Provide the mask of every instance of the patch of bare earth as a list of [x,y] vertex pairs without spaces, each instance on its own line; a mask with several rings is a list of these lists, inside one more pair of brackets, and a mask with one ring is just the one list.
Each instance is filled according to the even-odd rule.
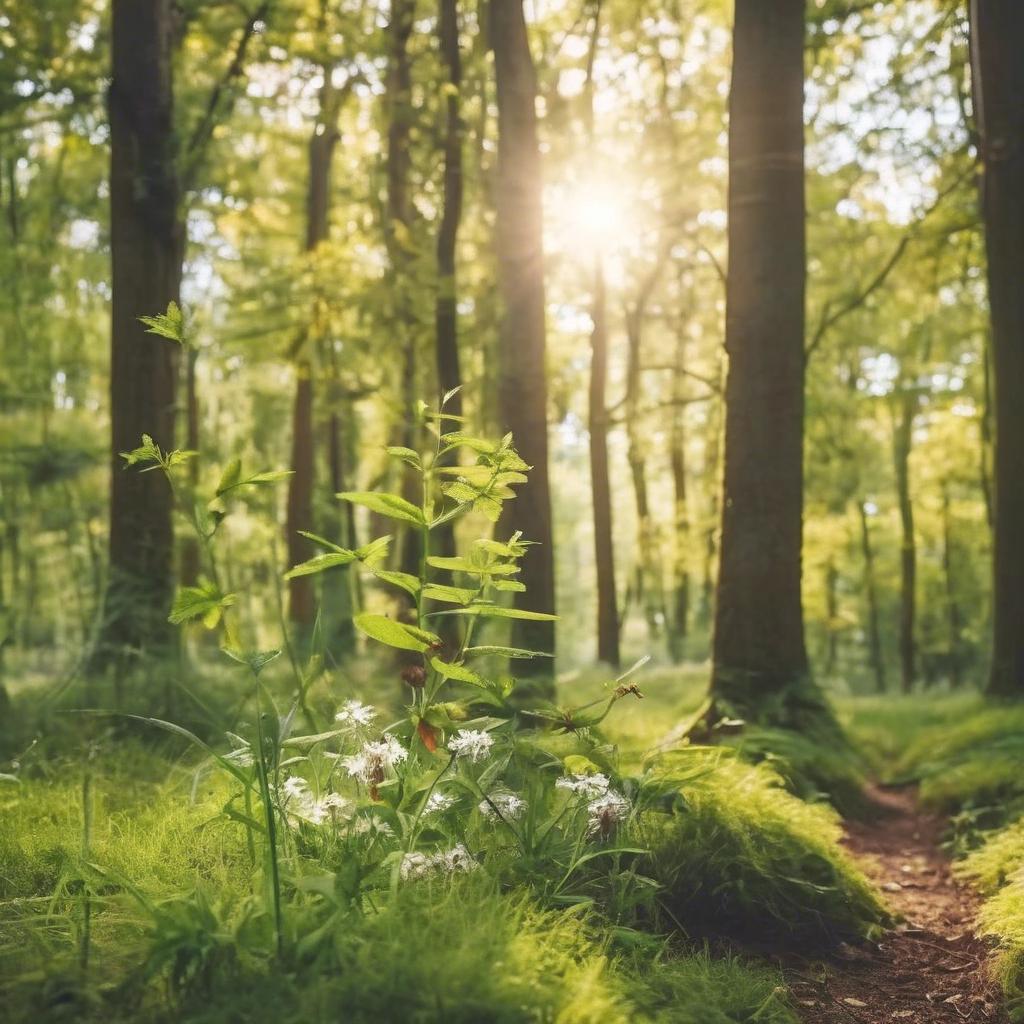
[[783,965],[795,1006],[806,1024],[938,1024],[966,1021],[1005,1024],[998,993],[986,974],[989,946],[972,933],[979,897],[952,877],[949,862],[939,847],[943,821],[920,810],[912,790],[874,790],[871,795],[879,813],[869,822],[848,824],[846,845],[880,887],[901,921],[878,942],[859,947],[844,946],[829,960],[802,958]]

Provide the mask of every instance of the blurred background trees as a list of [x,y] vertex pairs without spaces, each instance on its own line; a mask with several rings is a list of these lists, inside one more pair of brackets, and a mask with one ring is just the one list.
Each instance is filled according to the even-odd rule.
[[[294,468],[287,504],[233,517],[224,570],[268,635],[284,617],[297,643],[311,628],[314,599],[322,596],[331,656],[341,662],[356,649],[347,619],[361,605],[402,612],[343,572],[298,579],[282,594],[273,581],[304,552],[300,528],[350,546],[379,532],[332,498],[337,490],[406,487],[383,445],[418,445],[410,404],[462,384],[453,409],[471,430],[511,431],[534,472],[514,517],[538,546],[525,559],[532,607],[558,610],[557,671],[647,653],[662,661],[706,661],[710,650],[730,428],[725,413],[727,114],[734,10],[725,0],[590,0],[580,3],[271,0],[264,4],[58,0],[44,5],[5,4],[0,15],[0,258],[6,287],[0,295],[0,597],[4,664],[28,673],[65,670],[98,642],[134,657],[155,637],[122,625],[119,607],[162,624],[171,576],[195,578],[195,551],[154,512],[141,532],[119,513],[117,452],[138,443],[123,431],[170,434],[215,462]],[[806,230],[802,591],[807,657],[818,680],[863,689],[981,680],[989,666],[991,528],[1011,487],[995,488],[993,371],[1016,388],[998,353],[1014,350],[1011,309],[989,355],[985,249],[977,185],[984,136],[1004,130],[974,118],[966,4],[940,0],[864,5],[829,0],[804,7],[803,56]],[[170,270],[146,289],[110,273],[157,274],[156,258],[125,238],[125,216],[154,214],[169,269],[177,243],[181,300],[195,348],[179,364],[117,372],[124,345],[162,361],[161,343],[132,326],[136,315],[158,313],[179,290]],[[117,601],[120,548],[109,533],[155,558],[150,592]],[[153,47],[118,48],[117,18],[127,10],[152,26]],[[978,56],[1000,66],[1009,31],[981,27]],[[140,211],[139,181],[162,182],[163,212]],[[768,450],[784,441],[770,416],[761,436],[731,433]],[[999,179],[987,162],[986,213],[995,224]],[[418,557],[412,537],[393,544],[394,569]],[[782,257],[782,239],[767,240],[766,265]],[[132,473],[135,489],[159,483]]]

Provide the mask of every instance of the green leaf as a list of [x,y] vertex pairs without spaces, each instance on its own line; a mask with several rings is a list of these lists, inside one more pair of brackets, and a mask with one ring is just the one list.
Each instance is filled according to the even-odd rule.
[[388,446],[385,450],[389,456],[396,458],[417,469],[422,469],[422,461],[419,453],[410,448],[402,446]]
[[485,685],[483,679],[478,674],[461,664],[452,664],[435,657],[430,659],[431,666],[440,674],[446,678],[468,683],[474,685],[481,686]]
[[236,661],[249,667],[253,674],[258,676],[266,665],[277,658],[281,653],[281,649],[273,649],[265,651],[249,651],[225,646],[221,648],[224,654]]
[[370,567],[370,571],[378,578],[386,582],[399,587],[415,597],[420,592],[420,582],[418,578],[410,574],[403,572],[377,569]]
[[387,554],[391,539],[390,534],[370,542],[356,550],[356,554],[361,562],[373,572],[373,566],[383,560]]
[[181,344],[186,344],[184,314],[175,302],[171,301],[167,306],[166,313],[153,316],[142,316],[138,318],[147,328],[147,332],[163,337]]
[[348,551],[337,551],[319,554],[308,560],[295,566],[284,575],[284,580],[290,580],[299,577],[319,573],[331,568],[348,564],[356,560],[356,552]]
[[207,628],[214,628],[220,620],[223,610],[235,603],[236,595],[222,593],[216,585],[208,580],[202,580],[197,587],[179,587],[168,620],[173,624],[180,624],[201,617]]
[[496,605],[475,605],[470,607],[451,609],[439,614],[453,615],[458,614],[474,614],[489,617],[506,618],[539,621],[556,621],[559,616],[552,614]]
[[425,525],[422,510],[397,495],[387,493],[369,492],[343,492],[336,495],[340,499],[366,507],[373,511],[390,518],[419,525]]
[[479,564],[464,557],[450,557],[432,556],[427,559],[429,566],[455,572],[463,572],[468,574],[484,576],[502,576],[518,574],[521,570],[518,566],[510,564],[490,563]]
[[422,653],[432,646],[440,645],[440,639],[435,635],[406,624],[397,622],[380,614],[363,613],[354,617],[353,621],[356,627],[367,636],[389,646],[399,649],[410,650]]
[[477,596],[477,590],[467,589],[431,583],[426,585],[423,589],[423,597],[431,600],[466,605]]
[[216,494],[219,496],[238,485],[241,478],[241,460],[238,458],[234,458],[226,466],[216,490]]
[[[302,536],[316,544],[336,553],[346,552],[347,550],[324,537],[307,531],[299,530],[298,533]],[[358,552],[353,552],[353,556],[358,556]]]
[[121,453],[121,457],[129,467],[139,463],[152,462],[160,465],[164,459],[161,449],[155,443],[150,435],[142,434],[142,445],[127,453]]
[[493,454],[497,449],[497,445],[490,441],[461,432],[453,432],[442,435],[441,441],[445,444],[444,451],[448,451],[454,448],[461,447],[468,448],[481,454]]
[[464,652],[465,656],[476,655],[492,655],[509,658],[555,657],[552,653],[510,647],[486,645],[467,648]]
[[493,580],[492,585],[496,590],[504,592],[525,592],[527,588],[523,583],[513,580]]

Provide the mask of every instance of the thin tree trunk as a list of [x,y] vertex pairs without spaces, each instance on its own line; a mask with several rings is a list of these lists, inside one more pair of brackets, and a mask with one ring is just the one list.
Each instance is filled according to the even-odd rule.
[[654,526],[650,508],[646,471],[646,460],[639,425],[640,383],[643,320],[649,290],[645,288],[645,293],[634,309],[626,313],[626,323],[628,344],[626,381],[625,414],[627,441],[627,459],[631,473],[637,522],[637,558],[634,577],[636,598],[643,612],[650,641],[655,643],[660,635],[664,604],[660,567],[654,564]]
[[[401,418],[397,444],[415,449],[418,443],[414,409],[417,398],[417,339],[411,302],[411,239],[412,211],[409,198],[410,134],[413,114],[412,99],[412,70],[409,46],[415,15],[415,0],[391,0],[390,18],[387,31],[389,48],[387,79],[388,130],[386,160],[387,185],[385,239],[389,255],[395,332],[401,343],[402,359],[400,376]],[[418,576],[420,571],[420,534],[414,527],[402,530],[398,545],[400,571]],[[401,464],[401,496],[418,507],[423,501],[418,489],[418,476],[412,468]],[[410,599],[404,594],[407,613],[411,607]]]
[[[463,202],[462,129],[460,109],[462,78],[457,0],[440,0],[438,30],[440,52],[447,71],[442,216],[437,241],[438,289],[435,308],[436,357],[438,384],[442,396],[460,388],[462,383],[457,326],[457,305],[456,248]],[[448,556],[455,554],[455,529],[453,520],[437,531],[437,554]],[[446,411],[457,416],[463,415],[462,392],[456,392],[447,402]]]
[[804,149],[803,137],[804,0],[736,0],[733,71],[730,101],[729,253],[726,340],[729,365],[726,389],[725,459],[720,564],[714,635],[711,695],[717,709],[743,717],[772,718],[795,724],[802,707],[821,714],[821,699],[809,678],[801,604],[801,566],[805,248]]
[[901,527],[901,554],[900,621],[899,644],[902,689],[905,694],[911,692],[916,675],[916,650],[915,635],[916,613],[916,547],[913,504],[910,491],[909,460],[912,444],[912,433],[919,402],[917,392],[907,386],[900,397],[900,412],[894,428],[894,466]]
[[1010,0],[971,0],[974,105],[982,143],[982,201],[986,239],[995,417],[994,476],[993,615],[994,628],[992,666],[987,690],[995,696],[1024,696],[1024,530],[1024,444],[1024,290],[1021,286],[1021,268],[1024,264],[1024,73],[1024,5]]
[[611,492],[608,456],[608,422],[606,394],[608,349],[605,281],[599,257],[595,262],[592,306],[591,359],[588,408],[589,447],[597,586],[597,659],[616,668],[620,665],[618,608],[616,589]]
[[172,497],[163,474],[124,471],[120,453],[137,447],[144,432],[165,450],[173,447],[174,433],[177,345],[146,333],[138,317],[163,312],[179,295],[185,235],[180,218],[172,87],[172,5],[170,0],[114,0],[112,8],[112,78],[108,93],[111,143],[110,203],[112,270],[111,358],[111,482],[109,578],[96,657],[105,662],[115,649],[164,653],[173,645],[173,633],[166,621],[174,585]]
[[826,630],[826,645],[825,672],[826,676],[831,677],[835,671],[838,657],[838,635],[835,627],[838,620],[838,586],[839,574],[834,562],[830,560],[826,566],[825,574],[826,612],[827,617]]
[[[196,368],[199,351],[194,347],[190,347],[186,354],[186,449],[198,452],[200,443],[199,430],[199,411],[196,378]],[[200,563],[199,539],[190,534],[183,538],[180,555],[180,580],[184,586],[195,586],[198,580]],[[199,483],[199,462],[194,458],[189,464],[189,485],[194,496]]]
[[949,673],[950,681],[953,686],[959,686],[961,682],[961,649],[962,617],[957,597],[954,558],[954,541],[951,508],[948,485],[943,485],[942,519],[943,523],[943,561],[947,606],[947,620],[949,632]]
[[[536,114],[536,82],[521,0],[493,0],[490,6],[490,35],[494,55],[498,119],[498,150],[496,196],[496,241],[500,298],[503,305],[499,330],[499,413],[504,429],[513,431],[516,447],[532,469],[530,481],[510,508],[515,527],[522,530],[526,538],[537,542],[524,559],[521,581],[525,584],[527,605],[542,612],[555,611],[555,577],[548,465],[547,401],[540,158]],[[552,622],[517,622],[513,637],[526,648],[554,651],[555,633]],[[553,673],[553,659],[538,659],[540,672]]]
[[868,614],[868,635],[870,660],[875,677],[877,693],[884,693],[887,687],[881,638],[874,566],[874,555],[868,516],[864,501],[858,501],[862,553],[864,564],[864,583]]
[[[313,553],[312,544],[298,532],[313,529],[313,499],[315,483],[315,450],[313,366],[310,348],[321,347],[326,328],[323,298],[315,294],[310,315],[310,328],[300,346],[300,356],[296,361],[296,386],[292,419],[291,475],[289,479],[286,515],[286,539],[288,563],[294,565],[310,558]],[[305,252],[312,253],[328,238],[329,228],[331,163],[338,138],[337,120],[340,97],[332,81],[333,65],[326,62],[322,68],[323,83],[321,88],[318,114],[308,149],[308,179],[306,213]],[[300,648],[307,644],[315,622],[317,607],[314,577],[307,575],[290,580],[288,611]]]
[[[607,374],[608,358],[607,298],[602,255],[599,251],[594,257],[592,303],[591,360],[588,397],[588,430],[595,555],[597,615],[597,656],[599,661],[617,668],[620,663],[619,615],[616,588],[612,505],[608,453]],[[584,118],[587,148],[595,156],[593,94],[593,70],[601,33],[602,0],[595,1],[586,69]]]
[[[679,663],[684,660],[688,630],[690,596],[689,557],[690,530],[689,525],[687,482],[685,413],[681,389],[677,384],[676,397],[677,404],[673,414],[670,457],[674,496],[673,617],[669,638],[670,654],[674,662]],[[681,369],[684,358],[684,345],[680,343],[677,357]],[[677,382],[683,375],[677,372]]]

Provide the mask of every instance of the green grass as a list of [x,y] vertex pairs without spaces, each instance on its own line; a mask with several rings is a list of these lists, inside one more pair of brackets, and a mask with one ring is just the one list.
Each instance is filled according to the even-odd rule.
[[[751,766],[734,757],[724,756],[713,770],[680,783],[681,805],[671,816],[651,814],[641,824],[641,841],[653,850],[653,873],[666,889],[662,899],[684,928],[724,930],[758,942],[768,939],[800,944],[872,935],[889,917],[875,890],[839,845],[840,826],[837,814],[824,804],[807,804],[784,789],[781,779],[766,766]],[[702,756],[696,751],[681,757]]]

